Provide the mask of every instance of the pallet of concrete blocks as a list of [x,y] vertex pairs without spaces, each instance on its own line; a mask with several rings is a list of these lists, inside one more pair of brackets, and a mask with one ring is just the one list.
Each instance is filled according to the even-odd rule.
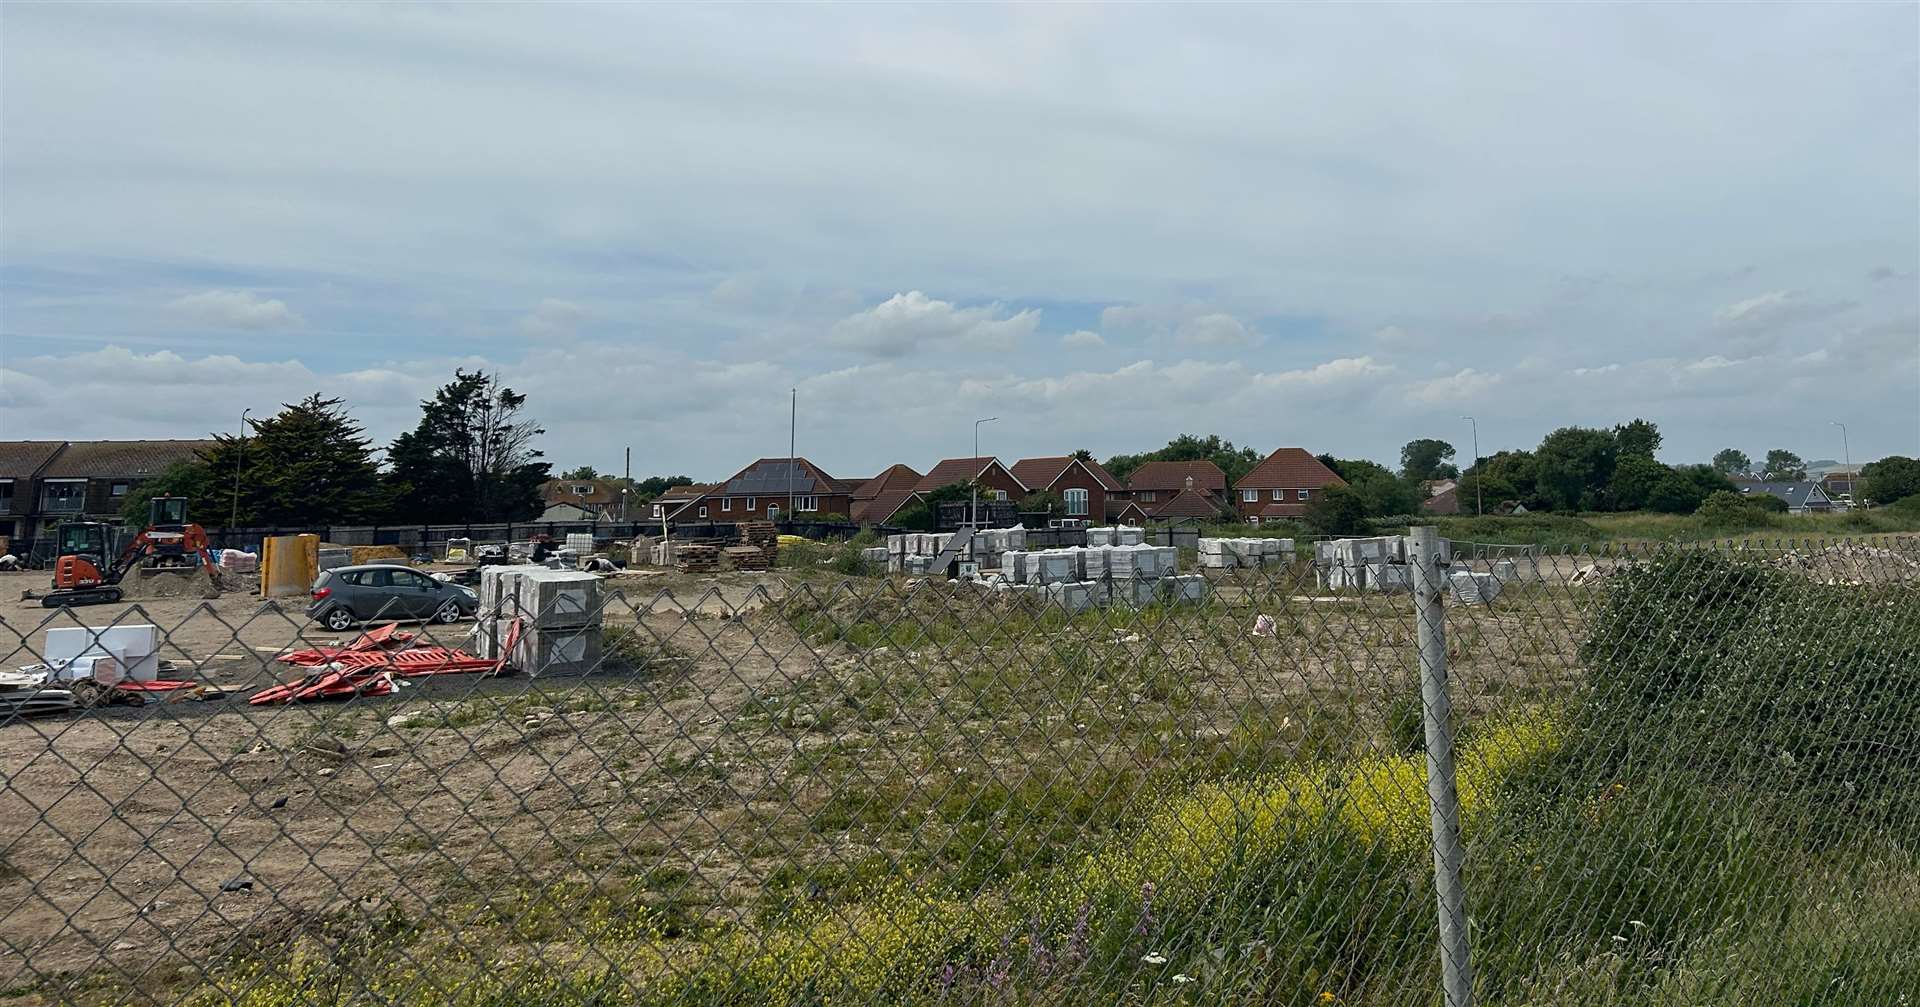
[[650,551],[651,557],[651,565],[658,567],[672,567],[677,565],[680,546],[669,539],[663,539],[652,546]]
[[884,546],[862,548],[860,554],[863,561],[874,566],[886,566],[890,554],[888,548]]
[[1198,552],[1200,567],[1210,569],[1228,569],[1236,565],[1234,555],[1229,547],[1229,540],[1221,538],[1211,538],[1203,537],[1198,540]]
[[1514,560],[1510,559],[1498,559],[1491,564],[1491,573],[1499,583],[1504,584],[1510,583],[1518,579],[1519,573]]
[[1388,562],[1369,562],[1366,567],[1365,589],[1373,591],[1390,593],[1412,591],[1411,567],[1405,564]]
[[1111,595],[1113,603],[1137,608],[1151,605],[1159,601],[1161,596],[1160,579],[1137,579],[1116,579],[1112,581]]
[[1497,598],[1503,586],[1502,581],[1494,574],[1460,570],[1448,575],[1448,585],[1453,598],[1462,604],[1471,605],[1489,604]]
[[719,572],[721,562],[721,552],[717,545],[688,543],[679,545],[675,549],[675,559],[680,570],[684,572],[697,573]]
[[1048,583],[1045,588],[1045,597],[1049,607],[1056,607],[1070,614],[1078,613],[1092,606],[1092,585],[1086,582],[1074,581]]
[[1113,548],[1105,546],[1090,546],[1084,549],[1077,549],[1080,579],[1087,580],[1098,580],[1110,576],[1111,570]]
[[1087,543],[1088,547],[1103,547],[1118,544],[1115,540],[1114,529],[1110,527],[1101,526],[1086,528]]
[[902,567],[899,572],[912,576],[926,576],[931,569],[933,560],[932,556],[910,554],[902,558]]
[[1032,554],[1024,551],[1008,551],[1001,555],[1000,571],[1003,577],[1011,584],[1026,584],[1029,580],[1029,574],[1032,564]]
[[1201,574],[1174,575],[1158,582],[1157,587],[1162,598],[1171,604],[1190,604],[1202,602],[1206,599],[1209,588],[1208,580]]
[[1030,572],[1027,583],[1053,584],[1078,580],[1075,571],[1076,565],[1075,558],[1071,552],[1066,550],[1047,550],[1029,554]]
[[530,677],[555,677],[584,675],[597,670],[603,661],[604,649],[601,625],[537,628],[523,630],[508,659],[510,665]]
[[1294,539],[1289,538],[1262,538],[1261,561],[1263,566],[1285,566],[1292,563],[1295,553]]
[[590,533],[567,533],[564,540],[564,548],[570,549],[580,555],[586,555],[594,552],[594,536]]
[[1179,551],[1177,547],[1171,546],[1151,546],[1158,558],[1157,563],[1160,577],[1171,576],[1178,572],[1178,565]]
[[1164,558],[1156,547],[1142,546],[1113,547],[1108,552],[1108,565],[1111,576],[1116,580],[1154,580],[1166,573],[1161,567]]
[[1089,604],[1095,607],[1105,607],[1117,601],[1123,601],[1125,597],[1124,582],[1116,583],[1105,580],[1090,580],[1079,582],[1088,586]]
[[[601,577],[591,573],[530,567],[512,581],[514,612],[522,619],[524,628],[561,628],[599,625],[602,620]],[[500,598],[503,606],[508,599]]]

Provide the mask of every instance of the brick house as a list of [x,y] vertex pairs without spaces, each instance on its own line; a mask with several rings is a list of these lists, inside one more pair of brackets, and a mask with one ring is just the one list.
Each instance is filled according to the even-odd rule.
[[1124,497],[1125,487],[1098,463],[1069,456],[1020,459],[1011,469],[1011,473],[1030,493],[1051,492],[1060,496],[1064,503],[1063,517],[1097,522],[1106,518],[1108,496]]
[[973,481],[978,483],[982,498],[1018,501],[1030,492],[1029,488],[996,458],[987,457],[944,459],[927,472],[914,487],[914,494],[922,496],[949,485]]
[[700,521],[803,520],[816,515],[838,515],[850,518],[851,495],[856,487],[850,481],[836,480],[805,458],[762,458],[744,468],[730,478],[685,501],[664,516],[671,523]]
[[[50,534],[60,522],[77,520],[118,521],[126,497],[138,485],[161,474],[176,464],[195,461],[218,445],[214,440],[136,440],[128,441],[0,441],[0,534],[21,540]],[[207,525],[216,515],[189,515],[189,519]]]
[[[649,504],[646,520],[654,522],[669,520],[689,504],[700,499],[717,488],[717,484],[695,484],[671,487],[654,498]],[[681,516],[681,520],[700,520],[690,515]]]
[[[1141,509],[1150,516],[1162,509],[1175,498],[1190,490],[1205,500],[1211,501],[1215,512],[1223,513],[1229,510],[1227,480],[1224,472],[1210,460],[1180,462],[1158,461],[1145,463],[1128,475],[1127,488],[1130,497],[1141,505]],[[1194,500],[1181,503],[1182,516],[1198,516],[1188,513],[1197,509]]]
[[1263,520],[1296,518],[1303,515],[1314,494],[1330,486],[1345,486],[1346,482],[1306,450],[1294,446],[1277,449],[1234,484],[1234,508],[1241,519],[1257,525]]
[[906,464],[894,464],[877,476],[863,482],[855,489],[851,497],[850,516],[854,523],[861,525],[882,525],[888,523],[902,508],[915,499],[914,487],[923,479],[923,475]]
[[564,504],[575,506],[601,520],[618,520],[621,516],[621,485],[618,480],[604,479],[550,479],[541,488],[543,503],[549,508]]

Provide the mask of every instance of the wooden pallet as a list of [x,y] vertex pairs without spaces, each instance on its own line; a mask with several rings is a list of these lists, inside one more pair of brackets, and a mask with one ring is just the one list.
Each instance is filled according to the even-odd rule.
[[742,544],[771,549],[777,547],[778,535],[777,527],[773,522],[757,521],[746,521],[737,523],[736,528]]
[[716,572],[720,569],[721,551],[717,546],[688,544],[675,546],[675,558],[679,569],[684,572],[694,572],[699,573]]
[[723,552],[733,569],[758,571],[767,570],[770,566],[766,549],[757,545],[728,546]]

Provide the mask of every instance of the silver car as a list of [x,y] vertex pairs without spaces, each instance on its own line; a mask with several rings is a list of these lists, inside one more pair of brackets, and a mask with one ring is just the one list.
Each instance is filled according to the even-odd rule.
[[347,630],[357,622],[376,620],[425,620],[447,624],[475,615],[478,605],[477,594],[465,587],[435,579],[406,566],[391,563],[339,567],[322,573],[313,584],[307,615],[335,632]]

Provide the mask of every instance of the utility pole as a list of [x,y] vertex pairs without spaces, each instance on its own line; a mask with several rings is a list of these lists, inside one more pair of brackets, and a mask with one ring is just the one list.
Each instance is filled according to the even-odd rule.
[[1850,449],[1846,424],[1838,421],[1830,421],[1831,425],[1838,426],[1841,430],[1843,438],[1843,457],[1847,472],[1849,489],[1849,509],[1858,504],[1860,499],[1857,473],[1853,471],[1850,459]]
[[[1477,470],[1480,460],[1477,441],[1477,420],[1471,416],[1464,416],[1472,425],[1472,435],[1474,462],[1472,467]],[[1482,477],[1476,473],[1475,477],[1476,489],[1476,515],[1484,515],[1481,487]]]
[[794,486],[797,475],[796,447],[797,443],[797,387],[790,390],[790,442],[789,469],[787,479],[789,486],[787,517],[789,521],[794,520]]
[[623,480],[621,502],[621,520],[624,525],[629,520],[628,509],[628,499],[631,493],[631,449],[629,445],[625,450],[625,458],[623,470]]
[[[980,472],[976,472],[975,477],[970,481],[972,488],[970,510],[970,523],[976,530],[978,526],[977,508],[978,502],[978,483]],[[979,429],[981,424],[997,420],[998,416],[976,419],[973,427],[974,435],[973,458],[976,463],[979,456]]]
[[237,527],[237,515],[244,461],[244,452],[247,428],[247,419],[251,408],[243,409],[237,449],[236,472],[231,514],[226,539],[232,542],[232,529]]

